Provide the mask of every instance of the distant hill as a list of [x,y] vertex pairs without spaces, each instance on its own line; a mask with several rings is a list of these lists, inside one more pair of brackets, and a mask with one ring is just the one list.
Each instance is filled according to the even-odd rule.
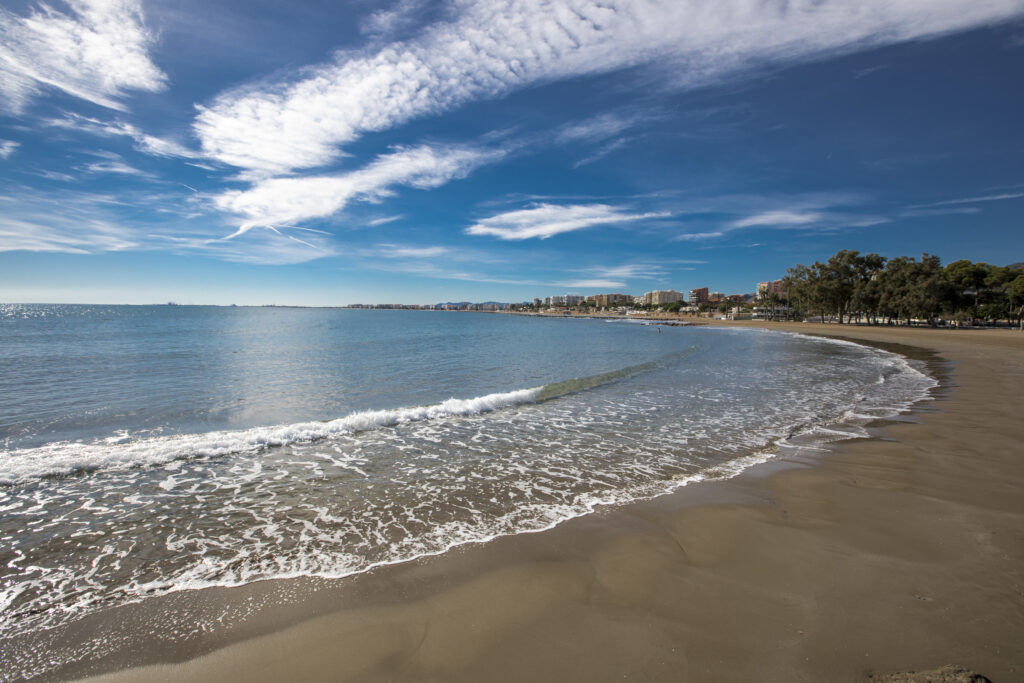
[[1024,270],[1024,262],[1016,262],[1018,263],[1009,264],[1007,267],[1011,269],[1018,270]]

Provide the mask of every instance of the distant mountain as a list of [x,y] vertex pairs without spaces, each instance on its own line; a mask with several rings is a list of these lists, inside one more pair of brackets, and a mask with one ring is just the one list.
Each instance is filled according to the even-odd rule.
[[1007,267],[1011,269],[1018,270],[1024,270],[1024,262],[1016,262],[1018,263],[1009,264]]

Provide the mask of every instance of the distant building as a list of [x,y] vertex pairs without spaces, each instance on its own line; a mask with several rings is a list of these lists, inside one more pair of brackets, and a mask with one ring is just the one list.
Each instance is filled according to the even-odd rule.
[[533,301],[533,306],[538,307],[538,308],[544,304],[544,302],[539,298],[534,298]]
[[651,305],[661,305],[675,302],[683,300],[683,293],[673,290],[655,290],[644,295],[644,302]]
[[717,303],[722,301],[726,298],[723,292],[710,292],[708,295],[708,301],[713,303]]
[[611,293],[609,294],[599,294],[594,297],[596,306],[605,308],[615,306],[627,305],[633,303],[633,296],[619,293]]
[[690,289],[688,300],[689,304],[697,304],[709,302],[709,291],[707,287]]
[[783,281],[782,279],[771,281],[758,283],[757,292],[758,298],[767,294],[781,294],[783,290]]
[[579,295],[567,295],[564,297],[567,306],[576,306],[584,301],[584,297]]

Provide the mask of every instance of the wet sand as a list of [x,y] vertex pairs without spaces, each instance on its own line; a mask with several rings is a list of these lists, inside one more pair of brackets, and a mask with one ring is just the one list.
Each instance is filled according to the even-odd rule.
[[[878,437],[843,442],[824,455],[786,455],[730,480],[688,486],[675,494],[577,519],[546,532],[511,537],[336,582],[328,599],[283,618],[268,610],[250,636],[179,663],[151,664],[102,677],[106,681],[522,681],[527,680],[858,681],[878,672],[932,669],[953,662],[999,681],[1024,680],[1024,434],[1020,404],[1024,374],[1024,334],[1007,331],[958,331],[761,323],[767,327],[930,349],[946,385],[908,421],[882,425]],[[179,660],[190,654],[172,650],[131,654],[123,664]]]

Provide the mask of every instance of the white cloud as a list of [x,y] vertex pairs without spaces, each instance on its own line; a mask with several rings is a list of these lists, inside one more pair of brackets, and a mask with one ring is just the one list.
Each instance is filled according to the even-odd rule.
[[506,153],[502,150],[461,147],[438,148],[425,146],[402,148],[381,156],[363,168],[343,174],[294,178],[273,178],[257,182],[249,190],[224,192],[214,200],[218,208],[242,217],[243,221],[233,237],[256,227],[291,227],[297,222],[330,216],[340,211],[352,200],[375,201],[394,193],[395,186],[407,186],[419,189],[435,188],[455,178],[463,177],[478,166],[495,161]]
[[619,138],[603,146],[598,150],[592,154],[574,163],[573,168],[578,168],[595,162],[603,158],[609,154],[624,146],[629,140],[629,138]]
[[360,22],[360,32],[366,35],[382,38],[390,37],[401,30],[411,28],[418,19],[425,5],[425,0],[399,0],[390,9],[375,11]]
[[74,130],[105,137],[126,136],[132,139],[136,150],[153,156],[186,158],[193,159],[202,156],[197,152],[189,149],[177,142],[145,133],[133,125],[122,121],[105,121],[76,114],[70,113],[63,118],[46,120],[43,125],[70,130]]
[[576,288],[606,289],[615,288],[621,288],[626,286],[626,282],[607,279],[579,279],[559,282],[555,284],[560,286]]
[[81,221],[51,214],[44,216],[32,216],[22,217],[8,216],[0,217],[0,252],[11,251],[56,252],[84,254],[98,252],[127,250],[138,246],[132,230],[114,224],[96,220]]
[[108,108],[123,110],[123,106],[118,100],[129,90],[159,91],[165,87],[166,77],[150,59],[148,50],[154,39],[144,25],[141,7],[136,0],[67,0],[72,12],[64,13],[42,3],[24,17],[0,7],[0,90],[8,110],[19,112],[45,88],[50,87]]
[[582,141],[589,142],[598,142],[615,136],[630,128],[649,117],[637,115],[625,115],[617,113],[607,113],[580,122],[563,126],[556,135],[556,141],[562,143],[569,143]]
[[856,210],[871,201],[870,197],[854,192],[834,191],[777,196],[749,195],[726,195],[700,198],[689,206],[676,207],[675,213],[679,215],[691,214],[696,215],[708,213],[743,216],[729,221],[711,222],[702,219],[697,224],[702,230],[678,235],[674,239],[678,241],[696,241],[714,239],[748,228],[760,228],[776,230],[799,229],[821,232],[834,231],[844,228],[867,227],[891,221],[888,217],[861,213]]
[[208,239],[200,236],[182,236],[162,234],[154,234],[146,236],[157,241],[158,246],[163,250],[186,252],[201,252],[227,261],[271,265],[297,264],[333,255],[337,252],[326,236],[316,231],[300,231],[301,237],[271,229],[247,233],[243,238],[229,241]]
[[927,2],[894,2],[890,0],[793,0],[784,3],[755,0],[567,0],[558,3],[547,0],[461,0],[453,3],[454,19],[429,25],[417,37],[372,51],[339,53],[333,61],[298,72],[293,80],[252,85],[222,94],[198,113],[194,127],[208,156],[245,169],[270,174],[323,165],[339,157],[339,147],[368,132],[385,130],[414,118],[446,111],[472,100],[496,97],[531,84],[655,63],[665,66],[666,81],[683,88],[705,84],[753,67],[802,61],[1004,21],[1023,13],[1020,0],[931,0]]
[[378,246],[376,254],[386,258],[434,258],[448,254],[451,250],[442,246],[424,247],[406,247],[390,244],[382,244]]
[[640,279],[655,279],[666,275],[666,271],[664,266],[660,264],[648,263],[635,263],[613,266],[603,266],[590,269],[591,273],[603,278]]
[[68,174],[45,170],[40,170],[42,171],[35,172],[35,174],[48,180],[64,182],[72,182],[77,179],[73,176]]
[[96,162],[86,165],[83,170],[95,173],[110,173],[128,175],[146,175],[137,169],[121,161],[105,161],[101,162]]
[[687,233],[676,236],[676,240],[683,241],[696,241],[708,239],[713,239],[725,235],[725,231],[708,231],[710,232]]
[[367,221],[366,225],[370,227],[376,227],[397,221],[405,218],[405,214],[397,214],[399,215],[384,216]]
[[670,215],[665,213],[627,213],[621,208],[605,204],[575,205],[557,205],[541,203],[530,208],[502,213],[482,220],[466,229],[466,234],[493,236],[505,240],[523,240],[533,238],[546,239],[558,234],[608,224],[623,224]]
[[0,140],[0,159],[7,159],[13,154],[20,145],[17,141]]
[[905,207],[909,209],[917,209],[974,203],[1009,200],[1015,199],[1024,198],[1024,192],[1015,192],[1011,193],[1006,193],[955,199],[940,201],[932,203],[912,205]]
[[738,229],[747,227],[770,226],[789,226],[802,225],[819,221],[823,217],[819,212],[782,211],[768,211],[733,222],[731,226]]
[[927,209],[910,209],[902,211],[900,215],[904,217],[919,217],[949,215],[974,215],[982,212],[982,209],[978,207],[954,207]]

